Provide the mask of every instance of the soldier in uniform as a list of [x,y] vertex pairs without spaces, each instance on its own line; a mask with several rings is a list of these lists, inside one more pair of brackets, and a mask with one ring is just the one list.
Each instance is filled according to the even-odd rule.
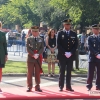
[[59,91],[63,91],[64,83],[65,70],[67,71],[66,76],[66,90],[70,91],[74,91],[71,86],[71,72],[73,64],[73,56],[74,58],[73,54],[74,55],[77,48],[78,43],[77,40],[77,34],[74,32],[70,30],[71,26],[71,21],[73,20],[69,19],[65,19],[63,22],[64,29],[58,32],[57,40],[58,50],[58,58],[60,66],[60,70],[59,83]]
[[86,86],[88,91],[91,90],[92,86],[93,76],[94,76],[95,66],[96,68],[96,77],[97,75],[96,80],[96,90],[100,90],[100,37],[99,33],[100,25],[98,24],[94,24],[93,26],[92,24],[92,29],[93,35],[89,36],[88,40],[89,52],[89,64],[88,68],[89,66],[88,70],[87,85]]
[[27,92],[31,92],[32,90],[32,86],[33,86],[32,82],[32,78],[34,71],[35,73],[35,83],[36,83],[35,87],[35,91],[42,92],[41,88],[40,90],[40,84],[39,86],[40,82],[40,72],[42,61],[41,57],[44,49],[44,44],[43,40],[39,35],[39,27],[35,26],[33,26],[32,28],[31,26],[32,36],[28,37],[27,40],[27,45],[26,43],[27,47],[28,56],[27,63],[28,70],[27,75],[27,83],[28,87]]

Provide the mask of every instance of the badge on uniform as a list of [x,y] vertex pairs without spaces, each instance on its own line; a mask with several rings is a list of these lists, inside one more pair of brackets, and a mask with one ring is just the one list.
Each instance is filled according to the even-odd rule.
[[74,41],[71,42],[74,44]]
[[62,35],[62,40],[64,37],[64,35]]
[[38,42],[42,42],[42,40],[40,38]]

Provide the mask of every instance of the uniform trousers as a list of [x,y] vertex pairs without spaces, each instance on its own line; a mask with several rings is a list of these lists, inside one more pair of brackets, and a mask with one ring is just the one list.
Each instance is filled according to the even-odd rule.
[[87,86],[88,88],[92,88],[92,83],[95,69],[96,67],[96,87],[99,88],[100,88],[100,62],[89,62],[88,72],[87,81]]
[[59,87],[62,88],[64,87],[64,82],[65,72],[66,70],[66,88],[70,88],[71,86],[71,72],[73,64],[73,60],[65,60],[61,61],[59,60],[60,67],[60,71],[59,82]]
[[35,76],[35,88],[40,88],[40,84],[39,86],[40,82],[40,68],[38,63],[34,62],[28,62],[27,65],[28,69],[27,76],[27,84],[28,88],[32,89],[33,84],[32,77],[34,72],[36,73],[34,74]]

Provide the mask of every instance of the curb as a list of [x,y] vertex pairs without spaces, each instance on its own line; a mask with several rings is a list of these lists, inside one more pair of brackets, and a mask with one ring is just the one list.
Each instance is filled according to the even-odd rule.
[[[27,76],[27,73],[6,73],[8,74],[4,74],[1,76],[10,77],[22,77]],[[72,75],[72,77],[87,77],[87,74],[75,74],[77,75]],[[47,74],[43,74],[45,75],[41,74],[41,76],[43,76],[47,77],[49,75]],[[57,74],[53,77],[59,77],[59,74]]]
[[8,73],[1,75],[4,76],[11,77],[9,76],[14,77],[18,77],[27,76],[27,74],[25,73]]

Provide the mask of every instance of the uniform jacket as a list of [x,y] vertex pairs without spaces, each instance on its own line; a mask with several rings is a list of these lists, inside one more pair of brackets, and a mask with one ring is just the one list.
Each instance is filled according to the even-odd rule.
[[42,38],[38,36],[36,42],[35,39],[33,36],[31,36],[27,39],[27,43],[26,46],[27,44],[27,49],[28,55],[27,62],[33,62],[37,61],[33,58],[35,57],[31,57],[34,55],[34,52],[32,51],[36,50],[38,54],[42,54],[44,49],[44,42]]
[[5,57],[8,53],[7,52],[7,45],[6,40],[5,33],[0,31],[0,60],[1,64],[5,64]]
[[[62,31],[58,32],[57,40],[58,52],[58,58],[59,60],[63,60],[68,59],[72,60],[75,58],[73,58],[75,54],[75,52],[77,48],[78,43],[77,38],[77,34],[74,32],[70,30],[69,36],[64,29],[63,31],[62,29]],[[66,58],[65,53],[66,52],[71,52],[72,56],[70,58]]]
[[89,62],[100,62],[100,59],[96,58],[97,54],[100,54],[100,35],[97,39],[94,35],[90,35],[92,36],[89,36],[88,40],[89,52],[90,50],[89,55]]

